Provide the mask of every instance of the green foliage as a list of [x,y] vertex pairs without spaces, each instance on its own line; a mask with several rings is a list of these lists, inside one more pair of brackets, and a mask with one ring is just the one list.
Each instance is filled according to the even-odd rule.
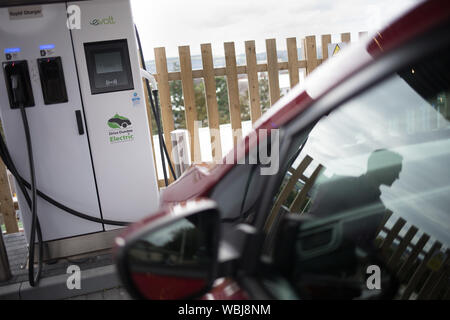
[[219,124],[225,124],[230,123],[230,119],[228,101],[228,93],[226,79],[225,77],[217,77],[215,78],[216,86],[216,93],[218,105],[219,115]]
[[[182,85],[181,80],[177,80],[169,82],[171,97],[172,111],[174,118],[174,125],[175,129],[186,129],[185,113],[184,98],[183,100]],[[202,121],[202,126],[207,126],[208,122],[207,119],[206,100],[205,95],[204,84],[202,80],[194,81],[194,89],[195,103],[197,114],[197,120]]]
[[248,86],[243,95],[241,94],[239,98],[240,103],[241,115],[241,121],[246,121],[251,120],[250,108],[249,103],[249,95]]
[[182,85],[181,80],[170,81],[169,84],[171,97],[172,111],[174,119],[174,125],[175,129],[186,128],[185,115],[184,101],[182,91]]
[[269,91],[268,78],[267,73],[263,73],[261,77],[258,82],[259,82],[259,91],[260,101],[262,112],[263,113],[265,113],[270,107],[270,96]]
[[197,114],[197,120],[202,121],[202,127],[208,126],[207,110],[206,105],[205,89],[203,80],[199,79],[195,80],[194,81],[194,86],[195,102]]

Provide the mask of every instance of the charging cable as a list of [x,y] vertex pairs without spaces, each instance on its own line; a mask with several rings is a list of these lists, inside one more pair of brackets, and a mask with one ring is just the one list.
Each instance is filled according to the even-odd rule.
[[[163,132],[159,112],[159,107],[158,94],[157,83],[154,77],[146,70],[146,66],[139,34],[139,33],[135,24],[135,31],[139,49],[141,64],[142,65],[141,72],[141,77],[145,78],[146,87],[147,89],[151,107],[153,112],[158,131],[158,135],[159,141],[161,158],[164,178],[166,187],[168,185],[168,181],[165,162],[165,156],[168,162],[169,168],[175,180],[177,179],[175,172],[168,153],[166,144],[163,137]],[[149,80],[152,83],[153,91],[150,86]],[[153,96],[156,101],[153,101]],[[156,102],[156,108],[155,106],[155,102]]]
[[[0,156],[6,166],[15,178],[18,186],[21,191],[30,210],[32,215],[28,262],[29,266],[28,276],[30,285],[34,287],[38,284],[42,273],[43,247],[43,241],[42,232],[37,213],[37,195],[41,198],[60,209],[79,218],[90,221],[103,224],[119,226],[126,226],[130,224],[129,222],[119,221],[97,218],[75,210],[64,205],[37,189],[31,137],[27,115],[24,105],[26,100],[22,80],[18,73],[10,76],[10,80],[14,103],[14,105],[18,105],[20,109],[25,134],[29,164],[31,183],[25,180],[19,173],[13,161],[3,137],[0,134]],[[176,175],[169,156],[166,145],[163,138],[159,112],[158,93],[156,80],[146,69],[138,32],[136,27],[136,32],[140,53],[141,61],[144,69],[141,69],[141,76],[146,79],[146,84],[149,95],[149,99],[158,129],[161,155],[164,176],[166,187],[168,184],[165,162],[165,157],[167,158],[168,164],[174,179],[176,179]],[[35,245],[36,236],[37,236],[38,258],[38,265],[36,275],[34,271]],[[153,90],[150,87],[149,80],[152,84]],[[31,197],[27,190],[31,190]],[[156,102],[156,108],[153,99],[153,96]]]
[[[11,76],[11,86],[13,94],[13,98],[15,102],[19,107],[21,111],[21,115],[25,134],[29,164],[31,183],[31,208],[32,217],[30,238],[28,263],[29,263],[28,273],[30,285],[35,286],[39,281],[42,269],[42,258],[43,248],[42,235],[37,215],[37,196],[36,179],[33,155],[31,138],[28,121],[24,105],[25,97],[23,90],[23,85],[20,76],[15,74]],[[39,229],[38,234],[38,252],[39,250],[38,269],[36,275],[34,273],[35,238],[36,234],[36,229]]]

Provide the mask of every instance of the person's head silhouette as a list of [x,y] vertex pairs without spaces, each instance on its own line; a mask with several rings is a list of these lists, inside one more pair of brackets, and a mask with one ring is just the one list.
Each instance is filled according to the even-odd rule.
[[402,163],[403,157],[399,154],[395,152],[385,149],[379,149],[372,152],[368,159],[367,172],[367,176],[369,176],[372,181],[378,185],[385,185],[390,186],[397,180],[402,169]]

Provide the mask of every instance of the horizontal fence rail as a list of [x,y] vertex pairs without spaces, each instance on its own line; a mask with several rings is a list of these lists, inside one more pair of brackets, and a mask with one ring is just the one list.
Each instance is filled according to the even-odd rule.
[[[413,225],[407,226],[407,221],[401,217],[393,217],[393,212],[388,209],[377,229],[374,243],[375,247],[379,248],[382,259],[388,271],[400,281],[399,294],[394,299],[422,299],[426,300],[435,299],[450,299],[450,249],[444,249],[443,244],[428,234],[420,231],[418,227]],[[308,214],[307,208],[308,194],[317,178],[317,172],[325,168],[320,163],[312,165],[313,159],[307,154],[296,168],[291,167],[289,171],[290,175],[274,201],[274,204],[264,227],[267,234],[269,246],[266,250],[273,250],[275,236],[280,222],[285,214],[292,213],[301,215]],[[311,166],[315,169],[309,177],[305,176],[306,169]],[[288,200],[288,196],[292,193],[296,194],[293,200]],[[299,190],[295,189],[299,181],[302,186]],[[416,235],[420,235],[416,241],[414,239]]]
[[[318,59],[315,36],[308,36],[299,41],[304,59],[299,60],[297,38],[286,38],[287,61],[280,62],[277,53],[276,39],[266,39],[265,44],[266,62],[258,62],[255,41],[251,40],[245,42],[245,65],[237,65],[235,43],[231,42],[224,43],[224,53],[213,55],[211,44],[204,44],[200,45],[201,53],[202,69],[193,70],[191,62],[191,51],[189,46],[179,46],[178,51],[178,56],[180,63],[180,71],[169,72],[165,47],[154,48],[156,73],[154,75],[158,83],[158,87],[160,106],[160,116],[166,145],[170,157],[172,157],[172,145],[170,133],[175,130],[175,124],[170,86],[171,81],[181,81],[186,125],[190,138],[190,145],[191,161],[198,160],[200,152],[199,141],[195,139],[195,131],[199,129],[193,124],[198,118],[194,96],[194,80],[199,78],[203,80],[207,115],[207,121],[210,133],[212,129],[219,134],[211,134],[212,159],[216,161],[221,160],[223,156],[221,145],[219,113],[215,77],[225,77],[228,94],[228,108],[231,126],[232,130],[241,133],[241,111],[238,79],[240,75],[246,75],[248,86],[248,102],[251,123],[254,123],[263,113],[259,88],[259,73],[267,73],[269,92],[269,102],[272,106],[280,97],[279,71],[288,72],[289,76],[289,84],[291,88],[300,82],[299,69],[304,69],[307,76],[328,57],[327,45],[331,42],[331,35],[321,35],[322,57]],[[19,231],[15,212],[18,208],[17,202],[13,202],[11,189],[12,185],[8,180],[5,166],[1,163],[0,171],[4,172],[0,176],[0,219],[5,225],[7,234]],[[151,125],[153,116],[148,98],[148,94],[144,85],[146,100],[148,119]],[[214,67],[214,57],[225,57],[225,67]],[[350,33],[341,33],[340,42],[350,42]],[[155,168],[157,160],[157,150],[152,139]],[[164,180],[157,180],[160,188],[165,186]],[[173,182],[173,177],[169,169],[169,182]],[[156,134],[150,125],[150,135]],[[365,36],[366,32],[360,32],[359,37]],[[233,143],[237,143],[238,134]]]
[[[410,226],[404,236],[400,236],[400,232],[406,224],[406,220],[400,217],[396,221],[389,229],[384,223],[379,231],[385,233],[385,237],[379,236],[379,246],[387,262],[387,266],[394,272],[402,284],[400,290],[401,292],[398,298],[403,299],[449,299],[450,271],[450,249],[442,250],[442,243],[432,240],[430,235],[423,233],[414,245],[412,240],[419,230],[415,225]],[[393,212],[389,212],[385,217],[385,223],[391,218]],[[429,249],[425,251],[425,247],[433,243]],[[397,239],[397,243],[393,242]]]
[[[190,136],[191,161],[199,158],[200,149],[199,142],[195,140],[196,130],[193,122],[197,120],[197,113],[195,105],[193,79],[202,79],[204,84],[208,126],[210,131],[219,129],[219,116],[215,81],[215,77],[226,77],[226,81],[228,93],[228,109],[232,132],[237,133],[233,142],[235,146],[241,131],[241,112],[238,79],[239,75],[246,75],[248,86],[248,94],[250,117],[253,124],[262,114],[259,88],[258,73],[267,73],[269,92],[271,107],[280,97],[279,71],[283,71],[288,73],[291,88],[299,83],[299,69],[304,69],[307,76],[328,57],[328,45],[331,41],[331,34],[321,36],[321,51],[322,59],[317,57],[316,36],[307,36],[301,40],[301,48],[304,59],[299,60],[297,38],[286,38],[287,61],[278,61],[276,39],[266,39],[265,46],[267,60],[258,64],[255,40],[245,41],[245,51],[246,65],[237,65],[235,46],[235,42],[224,42],[225,67],[214,67],[211,44],[201,44],[201,53],[202,69],[192,70],[190,46],[182,46],[178,48],[180,71],[168,72],[166,50],[163,46],[154,49],[156,71],[154,75],[158,83],[160,98],[162,125],[169,155],[172,156],[172,146],[170,140],[170,132],[174,130],[174,115],[172,109],[170,86],[170,81],[181,81],[184,103],[186,126]],[[211,134],[212,160],[220,160],[223,156],[220,144],[220,136]],[[339,41],[349,43],[351,39],[350,33],[342,33]],[[359,37],[365,36],[367,32],[360,32]],[[219,139],[219,143],[215,143],[214,139]]]

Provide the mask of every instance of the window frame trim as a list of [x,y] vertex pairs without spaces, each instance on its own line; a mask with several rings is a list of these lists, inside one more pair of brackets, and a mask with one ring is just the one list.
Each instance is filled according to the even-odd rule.
[[[295,138],[303,134],[317,123],[323,116],[328,114],[340,107],[345,103],[369,90],[384,81],[399,70],[417,62],[450,43],[448,36],[450,33],[450,24],[448,21],[445,25],[434,29],[397,49],[374,61],[356,74],[340,84],[336,87],[313,103],[310,107],[279,129],[284,130],[284,138],[280,145],[280,164],[286,162],[287,151],[292,144]],[[279,185],[282,181],[284,174],[278,173],[269,178],[267,182],[270,187],[265,189],[261,197],[263,200],[260,205],[255,223],[255,226],[262,231],[266,220],[270,211],[273,196],[278,191],[273,187]],[[266,211],[265,215],[259,214]]]
[[[280,142],[280,153],[279,164],[287,161],[286,157],[295,137],[304,133],[311,128],[325,115],[338,108],[351,99],[369,90],[403,68],[422,59],[450,43],[450,22],[449,20],[381,57],[376,57],[374,61],[367,65],[356,74],[347,79],[312,103],[312,105],[280,128],[283,132],[283,138]],[[262,182],[267,186],[261,195],[254,226],[262,234],[259,245],[254,249],[260,252],[246,257],[245,252],[241,252],[240,257],[244,265],[253,265],[253,270],[244,270],[244,276],[236,277],[236,280],[250,296],[258,296],[263,292],[272,295],[256,276],[261,269],[266,270],[269,266],[264,261],[263,249],[266,242],[267,236],[264,232],[264,225],[270,213],[270,209],[273,204],[273,198],[282,182],[285,172],[265,177]],[[248,260],[256,256],[261,258],[256,264]],[[246,282],[253,280],[253,286],[247,286]],[[267,265],[262,269],[261,264]],[[241,248],[246,248],[244,243]]]

